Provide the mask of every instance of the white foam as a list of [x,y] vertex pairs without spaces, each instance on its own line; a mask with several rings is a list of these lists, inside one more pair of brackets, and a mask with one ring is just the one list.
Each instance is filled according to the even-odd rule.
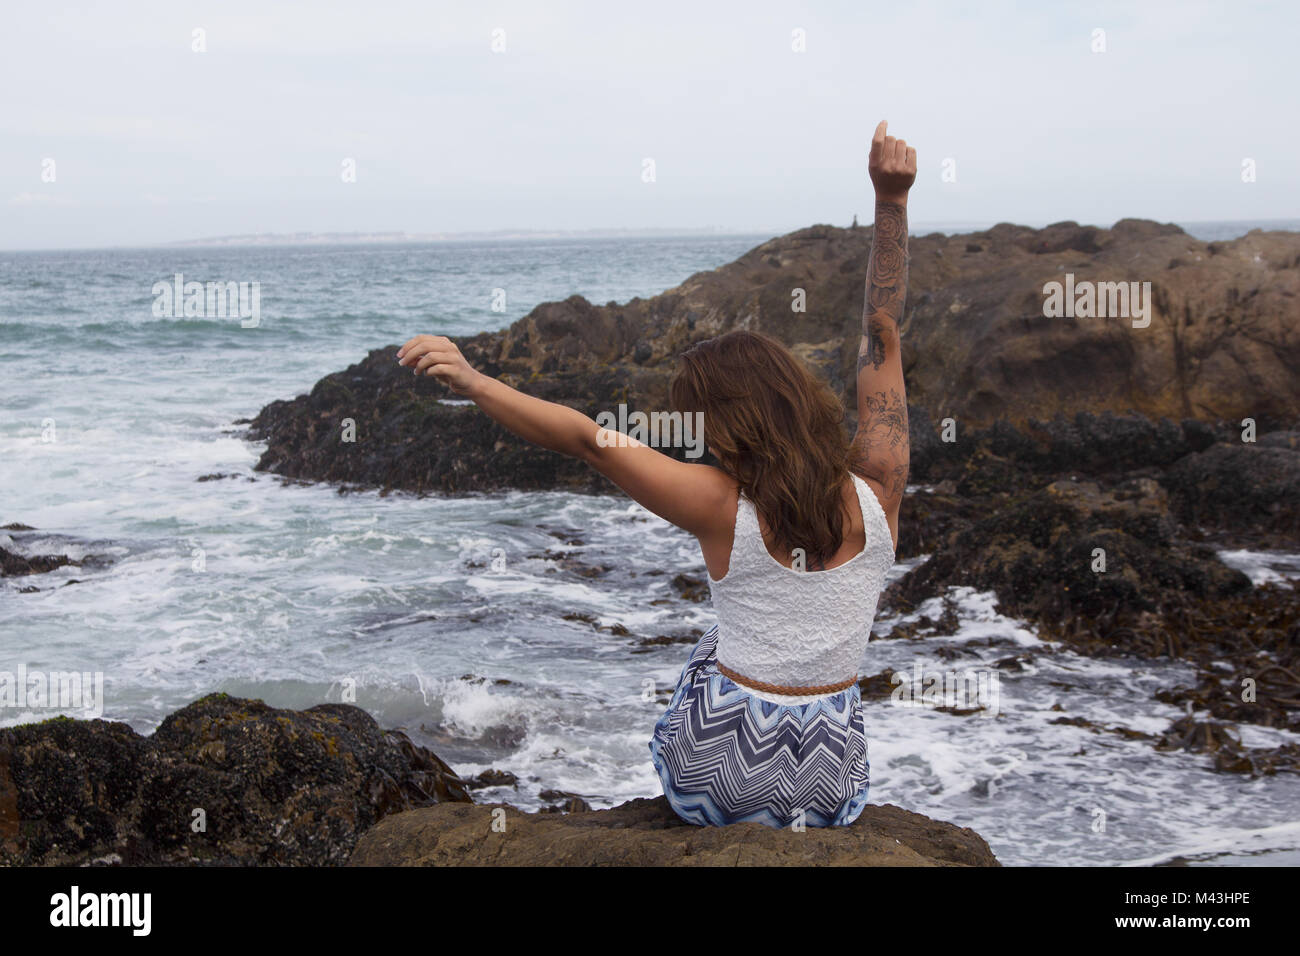
[[1300,554],[1271,551],[1255,551],[1243,549],[1218,551],[1218,556],[1225,564],[1246,574],[1255,586],[1272,583],[1279,583],[1291,580],[1300,580]]

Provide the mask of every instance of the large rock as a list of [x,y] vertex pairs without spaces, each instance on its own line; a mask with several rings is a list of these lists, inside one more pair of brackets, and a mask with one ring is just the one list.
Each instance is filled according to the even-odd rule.
[[[23,865],[74,865],[97,861],[131,864],[337,864],[346,860],[360,833],[387,814],[444,801],[470,801],[462,783],[445,763],[398,732],[382,730],[364,710],[344,704],[324,704],[302,711],[274,709],[261,702],[218,694],[200,699],[168,717],[151,737],[140,737],[125,723],[60,719],[0,730],[0,863]],[[204,830],[195,831],[196,809],[203,811]]]
[[[903,356],[913,420],[954,419],[964,434],[1000,421],[1014,425],[1107,411],[1181,422],[1256,419],[1263,430],[1291,427],[1300,416],[1300,381],[1293,360],[1300,348],[1300,233],[1255,231],[1231,242],[1202,243],[1173,226],[1127,219],[1106,230],[1064,222],[1039,230],[1005,224],[971,235],[913,237]],[[667,384],[683,348],[736,327],[762,330],[784,341],[852,404],[870,230],[813,226],[764,243],[729,265],[695,275],[659,296],[597,306],[578,296],[541,305],[506,329],[457,340],[475,366],[533,394],[593,412],[625,403],[634,409],[667,410]],[[310,395],[269,405],[253,420],[251,434],[269,442],[258,467],[292,477],[418,491],[561,487],[608,490],[610,485],[578,464],[523,444],[472,407],[440,405],[446,389],[395,365],[395,345],[319,382]],[[1138,329],[1127,319],[1045,318],[1043,286],[1069,272],[1080,281],[1151,281],[1151,323]],[[1202,449],[1222,435],[1190,436],[1186,424],[1143,428],[1109,445],[1127,454],[1151,457]],[[1107,460],[1097,436],[1065,429],[1030,436],[1058,458],[1077,445],[1097,447],[1096,461]],[[914,431],[915,476],[924,481],[931,444]],[[356,422],[356,442],[342,442],[344,418]],[[805,291],[806,312],[792,312],[792,292]],[[1100,437],[1123,437],[1111,423]]]
[[780,831],[755,823],[700,828],[679,820],[663,797],[634,800],[608,810],[566,814],[528,814],[503,805],[442,805],[389,816],[361,838],[348,864],[352,866],[856,866],[999,866],[987,843],[976,832],[888,805],[868,805],[855,823],[847,827]]

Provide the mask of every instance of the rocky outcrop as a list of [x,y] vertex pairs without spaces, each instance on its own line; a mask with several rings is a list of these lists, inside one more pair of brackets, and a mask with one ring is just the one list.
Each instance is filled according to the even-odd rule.
[[140,736],[125,723],[60,719],[0,730],[0,863],[13,865],[144,864],[335,864],[345,861],[363,831],[387,814],[444,801],[470,801],[462,783],[446,764],[399,732],[382,730],[367,713],[351,705],[323,704],[304,711],[278,710],[263,703],[219,694],[200,699],[167,717],[151,737]]
[[564,814],[528,814],[504,805],[442,805],[389,816],[361,838],[348,863],[355,866],[999,866],[991,850],[976,832],[888,805],[868,805],[854,825],[840,828],[779,830],[752,823],[715,827],[696,827],[677,818],[663,797],[630,801],[612,809]]
[[[951,418],[963,434],[1000,423],[1008,427],[1110,412],[1185,423],[1159,427],[1152,453],[1203,440],[1186,423],[1255,419],[1262,431],[1291,427],[1300,413],[1300,233],[1255,231],[1231,242],[1204,243],[1169,225],[1126,219],[1107,230],[1064,222],[1039,230],[1005,224],[975,234],[913,237],[903,357],[914,424],[914,476],[927,481],[927,424]],[[537,395],[592,413],[626,403],[631,409],[664,410],[677,355],[693,343],[737,327],[762,330],[786,342],[853,405],[853,382],[871,230],[816,226],[765,242],[729,265],[693,276],[659,296],[597,306],[578,296],[541,305],[505,330],[457,340],[475,367]],[[515,439],[471,406],[442,404],[447,390],[396,365],[393,345],[318,383],[310,395],[270,404],[252,422],[251,434],[269,442],[259,468],[294,478],[415,491],[473,491],[508,487],[610,490],[608,483],[578,464]],[[1080,282],[1151,282],[1149,326],[1134,329],[1132,319],[1046,317],[1044,285],[1070,273]],[[343,441],[344,422],[355,424],[355,441]],[[791,308],[801,289],[806,311]],[[1119,444],[1121,452],[1134,454],[1139,444]]]
[[[1035,493],[1014,500],[947,538],[932,558],[901,579],[889,592],[888,599],[905,608],[957,584],[997,592],[1003,611],[1051,625],[1083,619],[1104,633],[1119,633],[1122,625],[1144,614],[1161,611],[1190,594],[1215,598],[1248,591],[1252,585],[1245,575],[1223,565],[1209,547],[1187,543],[1178,536],[1178,525],[1169,515],[1166,492],[1155,480],[1138,478],[1103,491],[1095,482],[1058,481]],[[1134,649],[1125,643],[1117,649],[1128,653]]]

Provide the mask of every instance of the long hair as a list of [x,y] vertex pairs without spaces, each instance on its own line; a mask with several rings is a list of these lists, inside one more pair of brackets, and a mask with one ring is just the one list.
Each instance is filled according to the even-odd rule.
[[849,442],[843,427],[844,407],[834,392],[810,371],[779,341],[762,333],[738,330],[698,343],[683,354],[670,386],[670,399],[675,409],[685,412],[703,411],[705,440],[724,471],[734,479],[762,516],[776,546],[787,553],[801,547],[811,563],[829,561],[842,545],[847,516],[841,489],[849,471]]

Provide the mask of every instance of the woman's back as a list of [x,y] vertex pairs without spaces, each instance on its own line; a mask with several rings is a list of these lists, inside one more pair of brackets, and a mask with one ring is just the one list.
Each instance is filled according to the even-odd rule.
[[[721,671],[760,697],[789,705],[843,689],[854,679],[869,636],[881,591],[895,556],[889,524],[874,491],[862,478],[852,475],[865,544],[845,561],[823,570],[802,570],[798,554],[789,568],[776,559],[765,544],[760,518],[752,501],[742,494],[738,496],[730,557],[723,577],[709,579],[718,621],[718,663]],[[846,532],[854,530],[860,524],[845,520]],[[846,541],[857,536],[845,533]]]
[[870,772],[857,672],[894,551],[890,525],[871,485],[856,475],[851,478],[861,520],[843,521],[843,537],[852,539],[860,529],[864,546],[858,552],[824,570],[798,570],[784,565],[769,550],[754,503],[738,494],[730,554],[722,578],[709,577],[718,624],[700,638],[680,676],[668,707],[656,724],[649,750],[673,811],[691,823],[717,825],[750,820],[781,828],[797,822],[812,826],[846,825],[856,819],[868,799]]

